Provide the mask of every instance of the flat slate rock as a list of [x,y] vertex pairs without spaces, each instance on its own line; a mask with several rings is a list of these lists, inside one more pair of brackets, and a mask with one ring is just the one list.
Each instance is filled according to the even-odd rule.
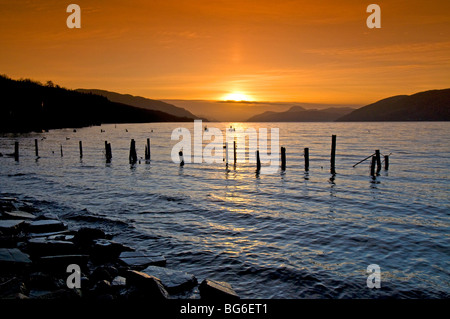
[[143,270],[142,272],[160,279],[163,285],[169,293],[177,293],[192,288],[197,285],[197,280],[195,276],[182,271],[174,270],[156,266],[150,266]]
[[202,299],[219,300],[235,300],[240,299],[229,283],[225,282],[211,280],[206,279],[200,284],[199,288],[200,294]]
[[75,254],[71,255],[64,255],[48,256],[44,256],[39,258],[39,262],[44,265],[54,267],[58,267],[64,270],[65,270],[68,265],[72,264],[76,264],[80,266],[84,266],[88,263],[89,257],[89,255],[80,255]]
[[15,210],[17,211],[3,212],[3,214],[6,218],[13,219],[35,219],[36,217],[36,216],[32,214],[27,212],[21,211]]
[[165,257],[159,254],[154,254],[144,253],[140,251],[133,251],[129,252],[122,252],[119,257],[119,258],[124,264],[133,269],[140,270],[144,269],[149,266],[153,265],[154,266],[165,266],[166,262]]
[[39,237],[41,238],[33,238],[28,240],[28,246],[27,244],[28,251],[31,255],[36,256],[61,255],[70,254],[76,252],[77,248],[74,243],[69,241],[59,240],[48,240],[50,239]]
[[55,232],[60,231],[67,229],[67,225],[62,222],[58,220],[37,220],[39,221],[34,221],[29,223],[29,231],[35,233]]
[[18,233],[20,229],[20,228],[25,221],[23,220],[0,220],[0,232],[7,234]]
[[26,254],[17,248],[0,248],[0,264],[30,264],[31,262],[29,255]]
[[40,233],[28,233],[28,236],[31,238],[50,237],[49,238],[53,236],[61,236],[68,235],[66,236],[73,235],[74,233],[74,231],[68,230],[65,230],[56,232]]

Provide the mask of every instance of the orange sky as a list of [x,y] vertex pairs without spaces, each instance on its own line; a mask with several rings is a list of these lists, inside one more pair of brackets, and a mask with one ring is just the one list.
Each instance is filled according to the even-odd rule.
[[[262,0],[255,1],[213,0],[196,0],[182,1],[168,0],[126,1],[108,0],[84,1],[80,0],[0,1],[0,72],[14,78],[30,78],[43,82],[51,80],[67,88],[98,88],[159,99],[219,99],[231,92],[242,92],[257,100],[274,101],[295,101],[317,103],[344,103],[365,104],[389,96],[450,87],[450,1],[397,0],[381,1],[341,0],[308,1]],[[381,6],[382,29],[368,29],[365,22],[368,15],[366,8],[372,2]],[[71,2],[81,6],[81,29],[68,29],[66,25],[66,8]]]

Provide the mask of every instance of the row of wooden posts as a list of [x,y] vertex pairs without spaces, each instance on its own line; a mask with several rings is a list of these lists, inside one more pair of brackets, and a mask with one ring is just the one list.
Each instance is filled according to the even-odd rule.
[[[381,154],[379,150],[375,150],[375,153],[367,157],[354,165],[352,166],[354,167],[371,158],[370,175],[373,176],[378,175],[381,170],[382,163],[381,162]],[[335,169],[336,147],[336,135],[332,135],[330,170],[332,174],[336,173]],[[134,164],[138,161],[135,140],[131,138],[129,157],[130,164]],[[110,163],[112,159],[111,143],[105,142],[105,152],[106,162]],[[286,148],[281,146],[281,170],[286,171]],[[304,167],[305,171],[309,171],[309,148],[304,148]],[[150,138],[147,138],[147,142],[145,146],[145,160],[149,162],[151,158],[150,143]],[[256,150],[256,169],[258,173],[261,168],[261,164],[259,150]],[[17,162],[19,159],[19,142],[15,142],[15,146],[14,157]],[[384,166],[385,170],[389,170],[389,155],[384,155]],[[233,144],[234,163],[237,164],[237,155],[236,140]],[[182,150],[179,152],[180,162],[180,166],[184,166],[185,163]],[[36,157],[39,157],[38,139],[35,139],[35,153]],[[79,141],[79,146],[80,158],[83,158],[83,148],[82,141]],[[228,167],[228,151],[226,151],[226,164]],[[63,149],[61,144],[60,153],[63,158]],[[225,150],[228,146],[224,146]]]

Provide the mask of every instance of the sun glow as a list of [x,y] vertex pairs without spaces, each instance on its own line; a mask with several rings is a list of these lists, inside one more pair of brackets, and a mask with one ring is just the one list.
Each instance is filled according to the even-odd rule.
[[253,99],[249,96],[243,93],[239,92],[232,92],[234,93],[230,93],[224,96],[222,99],[226,101],[252,101]]

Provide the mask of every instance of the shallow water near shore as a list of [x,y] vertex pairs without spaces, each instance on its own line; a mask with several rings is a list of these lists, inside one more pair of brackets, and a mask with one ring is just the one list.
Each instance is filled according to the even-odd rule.
[[[53,130],[47,133],[7,134],[0,136],[0,153],[13,153],[15,140],[20,143],[20,160],[16,163],[12,157],[0,157],[0,194],[27,201],[44,211],[54,213],[70,224],[97,227],[117,235],[115,239],[143,251],[158,251],[167,258],[167,267],[192,272],[200,281],[206,278],[229,282],[242,298],[448,298],[450,294],[450,143],[450,122],[413,122],[409,123],[205,123],[209,128],[217,127],[225,134],[227,127],[279,128],[280,146],[286,147],[287,167],[285,172],[256,176],[254,164],[244,163],[226,168],[224,163],[206,164],[187,163],[182,169],[170,159],[171,150],[176,141],[171,141],[171,132],[179,127],[186,127],[193,133],[193,123],[114,124],[88,128]],[[374,180],[369,174],[369,160],[353,168],[354,164],[372,154],[376,148],[386,155],[391,154],[389,171],[383,170]],[[143,161],[134,165],[128,163],[130,140],[135,139],[139,157],[144,157],[144,147],[147,137],[151,138],[151,163]],[[378,264],[381,269],[381,289],[368,289],[366,268],[371,264]],[[336,175],[330,175],[331,134],[337,135]],[[105,163],[104,140],[111,143],[113,156],[112,163]],[[307,146],[310,150],[310,171],[304,171],[303,150]],[[39,141],[39,160],[35,157],[34,139]],[[79,157],[79,140],[83,141],[83,159]],[[63,158],[60,153],[60,144],[63,148]]]

